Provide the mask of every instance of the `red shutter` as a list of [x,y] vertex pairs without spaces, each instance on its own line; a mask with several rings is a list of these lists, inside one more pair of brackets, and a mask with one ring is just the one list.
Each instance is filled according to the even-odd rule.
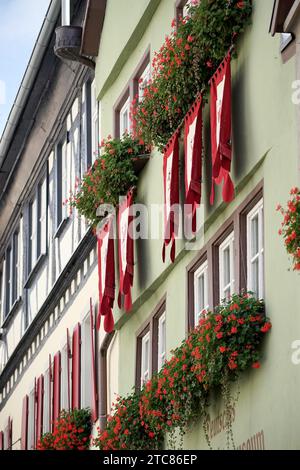
[[72,409],[76,408],[80,409],[81,382],[81,327],[79,322],[74,329],[73,333],[72,350]]
[[53,421],[57,420],[59,416],[60,410],[60,393],[61,371],[61,353],[59,352],[54,356],[53,371]]
[[37,382],[37,391],[36,389],[37,397],[37,403],[36,410],[37,408],[36,419],[36,446],[42,435],[43,421],[43,406],[44,384],[44,378],[42,374],[38,379]]
[[49,400],[48,404],[49,414],[49,421],[48,426],[49,424],[49,430],[53,429],[52,428],[52,379],[53,381],[52,373],[52,369],[51,356],[49,353]]
[[4,434],[2,430],[0,433],[0,451],[3,450],[4,450]]
[[28,440],[28,406],[29,400],[28,395],[26,395],[23,400],[22,415],[22,419],[21,438],[21,450],[27,450]]
[[70,390],[70,366],[71,350],[69,334],[69,330],[67,328],[67,384],[68,402],[68,409],[69,411],[71,407]]
[[7,439],[7,448],[8,450],[12,450],[12,420],[9,416],[8,421],[7,434],[8,432]]
[[91,330],[90,328],[91,338],[91,362],[92,366],[91,371],[92,375],[91,379],[92,387],[92,405],[91,403],[92,419],[94,423],[97,419],[98,417],[97,408],[97,394],[96,371],[95,357],[94,338],[94,332],[95,330],[92,299],[90,299],[90,322]]

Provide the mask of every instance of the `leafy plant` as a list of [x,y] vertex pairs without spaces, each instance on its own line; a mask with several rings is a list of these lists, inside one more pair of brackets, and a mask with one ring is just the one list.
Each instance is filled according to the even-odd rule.
[[176,30],[176,20],[172,22],[172,32],[166,39],[160,50],[155,55],[152,65],[152,80],[144,89],[144,98],[139,103],[136,97],[132,105],[132,117],[137,136],[149,144],[154,143],[160,150],[164,147],[192,105],[198,93],[207,91],[210,78],[222,61],[237,36],[242,33],[249,22],[252,9],[251,0],[201,0],[201,2],[194,1],[190,7],[188,17],[182,19]]
[[286,248],[288,253],[292,256],[293,264],[293,269],[300,272],[300,192],[299,188],[296,187],[291,189],[290,194],[291,197],[287,203],[287,208],[285,209],[280,205],[277,206],[277,210],[281,212],[284,217],[283,221],[281,225],[282,227],[279,231],[279,235],[283,236],[285,243]]
[[113,139],[109,135],[107,140],[103,140],[101,146],[103,149],[102,153],[96,160],[93,165],[84,176],[81,182],[77,179],[75,193],[71,192],[70,199],[64,202],[78,209],[79,214],[83,215],[92,226],[95,228],[100,219],[96,214],[97,208],[103,203],[117,206],[119,202],[119,197],[126,195],[129,189],[136,184],[137,178],[134,168],[134,159],[146,152],[144,144],[139,140],[134,139],[131,135],[125,134],[122,139]]
[[106,429],[100,433],[94,444],[101,449],[157,449],[162,445],[163,437],[167,434],[171,448],[175,446],[177,434],[183,437],[191,420],[202,416],[205,435],[210,446],[206,425],[209,393],[213,390],[220,388],[225,404],[228,438],[234,447],[230,418],[235,401],[230,394],[230,382],[236,381],[241,373],[250,368],[259,369],[260,345],[264,335],[271,329],[271,324],[264,314],[264,303],[247,293],[241,295],[233,295],[231,299],[217,307],[214,312],[206,312],[199,324],[173,353],[171,359],[167,361],[160,372],[152,377],[138,394],[134,393],[125,399],[119,398],[113,414],[109,419]]
[[37,445],[37,450],[77,450],[81,451],[89,449],[90,441],[91,427],[92,427],[90,410],[86,409],[75,409],[69,412],[69,411],[62,410],[59,417],[54,423],[54,429],[53,433],[48,433],[43,435]]

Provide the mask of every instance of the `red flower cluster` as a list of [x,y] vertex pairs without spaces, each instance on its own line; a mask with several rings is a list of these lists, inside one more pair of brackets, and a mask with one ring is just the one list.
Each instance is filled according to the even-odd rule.
[[37,450],[77,450],[81,451],[88,450],[90,444],[91,422],[90,412],[84,409],[82,410],[73,410],[70,412],[62,411],[58,420],[54,421],[54,429],[53,433],[48,433],[42,436],[37,445]]
[[174,351],[170,360],[166,362],[162,370],[146,383],[140,393],[135,393],[124,399],[119,399],[114,411],[114,415],[110,418],[106,430],[100,434],[95,443],[100,449],[112,450],[117,449],[158,449],[162,444],[164,432],[170,435],[178,428],[183,432],[191,418],[197,416],[197,410],[205,407],[209,391],[220,386],[225,376],[230,380],[235,380],[241,372],[250,368],[256,369],[260,367],[259,358],[259,347],[264,335],[271,329],[271,324],[265,316],[263,302],[248,294],[242,295],[234,295],[230,301],[217,307],[214,312],[206,312],[205,317],[201,318],[199,325],[192,331],[187,339]]
[[285,209],[280,205],[277,206],[277,211],[281,212],[283,216],[283,220],[281,224],[281,228],[279,231],[279,235],[284,237],[285,245],[288,253],[292,255],[293,261],[293,266],[294,270],[300,271],[300,190],[296,187],[291,189],[290,194],[290,198],[287,203],[287,208]]

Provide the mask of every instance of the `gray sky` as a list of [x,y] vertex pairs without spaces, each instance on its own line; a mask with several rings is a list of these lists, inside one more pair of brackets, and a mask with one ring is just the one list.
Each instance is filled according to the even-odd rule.
[[21,82],[33,48],[44,19],[50,0],[0,0],[0,16],[1,20],[0,25],[0,138],[1,136],[7,119]]

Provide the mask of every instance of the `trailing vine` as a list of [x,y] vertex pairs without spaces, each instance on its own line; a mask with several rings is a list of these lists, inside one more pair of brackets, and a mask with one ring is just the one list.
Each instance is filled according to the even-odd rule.
[[201,0],[201,2],[194,1],[189,8],[188,16],[180,21],[179,25],[173,20],[171,33],[167,36],[163,45],[155,55],[152,65],[152,79],[148,85],[144,87],[144,96],[142,101],[137,98],[132,102],[132,117],[137,136],[149,144],[154,143],[161,151],[180,124],[193,103],[198,93],[207,91],[209,80],[225,56],[232,44],[245,29],[249,23],[252,9],[252,0]]
[[231,299],[220,305],[212,312],[206,312],[198,325],[172,354],[161,370],[148,381],[138,393],[134,392],[127,397],[118,399],[105,430],[100,432],[94,443],[96,447],[105,450],[132,449],[158,449],[162,447],[166,435],[169,447],[178,447],[178,436],[181,443],[191,423],[202,417],[204,433],[210,449],[212,448],[208,430],[208,418],[209,394],[215,390],[220,390],[224,401],[225,411],[227,448],[235,447],[232,428],[232,414],[239,395],[239,388],[236,397],[231,395],[231,383],[237,381],[242,372],[251,368],[256,369],[260,367],[260,347],[263,337],[271,329],[271,324],[264,314],[264,304],[252,295],[247,293],[239,295],[233,295]]

